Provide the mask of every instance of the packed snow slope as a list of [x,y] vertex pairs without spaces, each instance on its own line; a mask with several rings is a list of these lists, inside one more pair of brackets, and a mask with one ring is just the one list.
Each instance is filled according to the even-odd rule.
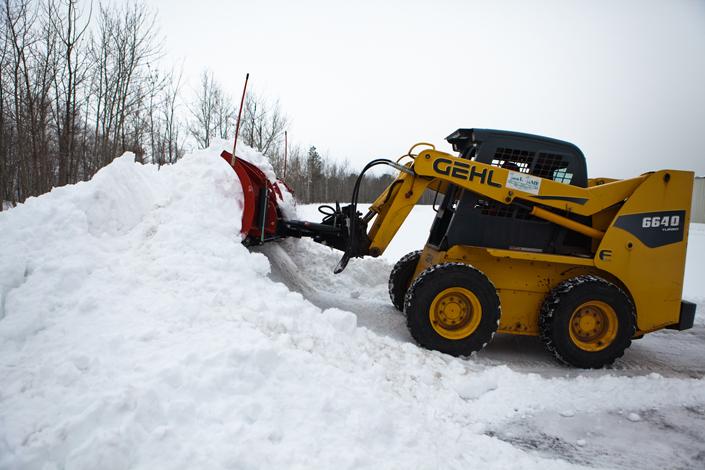
[[[704,456],[705,389],[701,372],[664,375],[647,370],[626,375],[617,370],[581,372],[552,365],[553,374],[531,373],[477,356],[466,361],[418,348],[398,330],[399,314],[390,311],[385,295],[389,263],[384,260],[355,260],[340,277],[329,273],[339,255],[305,240],[287,240],[250,253],[239,241],[242,189],[231,168],[219,156],[221,144],[160,169],[135,163],[129,153],[117,159],[88,182],[56,189],[0,215],[0,469],[388,468],[680,468],[701,466]],[[702,325],[694,330],[701,342],[691,354],[702,354]]]

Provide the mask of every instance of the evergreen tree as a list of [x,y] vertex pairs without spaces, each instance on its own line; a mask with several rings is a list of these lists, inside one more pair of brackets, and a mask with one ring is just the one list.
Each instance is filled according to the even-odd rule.
[[321,191],[321,187],[323,183],[323,161],[315,146],[311,146],[308,151],[307,164],[308,181],[307,188],[308,200],[311,202],[316,202],[320,201]]

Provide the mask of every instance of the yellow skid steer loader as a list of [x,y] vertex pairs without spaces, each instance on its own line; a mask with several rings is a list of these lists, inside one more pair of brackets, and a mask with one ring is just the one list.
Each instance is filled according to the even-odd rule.
[[[359,175],[350,206],[331,208],[321,223],[278,219],[278,236],[305,236],[345,252],[335,272],[342,271],[351,257],[380,256],[426,190],[437,194],[437,211],[425,247],[400,259],[390,274],[389,291],[393,305],[405,313],[410,334],[422,346],[454,355],[466,356],[485,347],[496,332],[540,336],[546,346],[559,360],[577,367],[595,368],[610,364],[624,353],[633,338],[665,328],[682,330],[692,327],[696,305],[681,299],[694,174],[688,171],[666,170],[650,172],[630,179],[588,178],[584,154],[573,144],[545,137],[488,129],[459,129],[446,139],[460,155],[445,154],[429,144],[417,144],[407,153],[408,161],[372,160]],[[384,164],[398,169],[399,175],[362,216],[357,210],[359,181],[369,168]]]

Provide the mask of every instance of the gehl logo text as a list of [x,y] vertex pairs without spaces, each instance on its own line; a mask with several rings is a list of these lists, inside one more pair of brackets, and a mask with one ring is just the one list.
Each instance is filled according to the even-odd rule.
[[492,181],[494,170],[489,170],[484,167],[481,171],[477,171],[476,166],[466,163],[443,158],[438,158],[433,163],[433,168],[435,172],[439,174],[470,181],[474,181],[475,179],[479,179],[481,184],[486,184],[493,187],[502,187],[501,184]]

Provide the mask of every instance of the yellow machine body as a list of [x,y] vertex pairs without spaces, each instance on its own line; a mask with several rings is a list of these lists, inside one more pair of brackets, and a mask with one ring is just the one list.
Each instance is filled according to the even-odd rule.
[[[501,305],[499,332],[526,335],[539,335],[538,318],[541,305],[549,292],[561,282],[582,274],[595,274],[621,287],[631,297],[636,313],[636,336],[678,324],[680,312],[694,173],[688,171],[662,170],[623,180],[603,178],[589,179],[587,187],[579,187],[544,178],[532,177],[505,168],[456,157],[446,153],[430,149],[421,152],[380,196],[369,209],[377,215],[368,233],[370,254],[377,256],[385,250],[408,215],[427,189],[444,193],[453,185],[503,204],[525,204],[532,209],[530,214],[592,238],[592,256],[561,255],[516,249],[500,249],[477,246],[454,245],[445,250],[426,244],[413,277],[431,266],[451,262],[469,264],[485,273],[497,289]],[[589,217],[590,225],[568,218],[570,214]]]

